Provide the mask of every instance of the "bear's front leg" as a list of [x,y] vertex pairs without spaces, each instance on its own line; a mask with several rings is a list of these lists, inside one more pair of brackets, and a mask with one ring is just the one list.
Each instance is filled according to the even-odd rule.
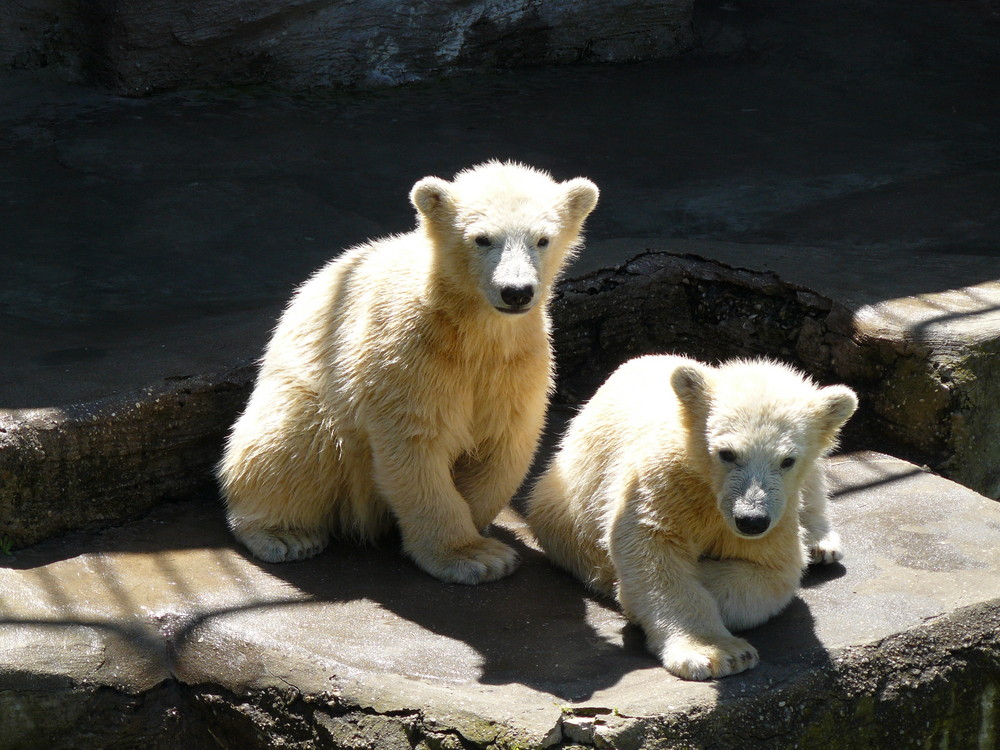
[[536,441],[526,437],[524,442],[492,447],[479,453],[476,459],[464,455],[457,461],[453,472],[457,488],[468,504],[475,527],[484,531],[509,502],[522,483],[528,471],[534,453]]
[[723,623],[731,630],[741,630],[751,628],[763,623],[785,608],[792,599],[800,581],[802,564],[800,551],[796,548],[790,551],[790,559],[781,567],[771,568],[742,560],[721,560],[705,559],[699,560],[696,567],[699,580],[716,601]]
[[452,477],[450,464],[445,451],[435,449],[433,442],[421,438],[373,443],[375,480],[379,490],[393,511],[401,532],[404,551],[424,570],[440,580],[452,583],[475,584],[496,580],[512,573],[517,566],[518,556],[513,549],[497,540],[483,537],[475,524],[468,504],[456,487]]
[[825,466],[821,460],[810,472],[803,482],[800,501],[799,520],[803,534],[803,540],[811,563],[831,564],[844,558],[840,536],[832,527],[827,514],[827,501],[829,492],[826,479]]
[[647,648],[658,656],[664,667],[674,675],[689,680],[702,680],[727,676],[757,666],[759,659],[756,649],[746,640],[732,635],[725,626],[714,598],[698,579],[695,559],[682,540],[640,519],[626,507],[613,522],[610,541],[610,553],[618,577],[617,596],[626,615],[642,627],[647,637]]

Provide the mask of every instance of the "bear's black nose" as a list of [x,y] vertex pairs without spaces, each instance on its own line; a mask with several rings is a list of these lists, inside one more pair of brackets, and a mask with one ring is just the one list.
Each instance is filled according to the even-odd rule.
[[506,286],[501,288],[500,295],[503,302],[507,305],[513,308],[520,308],[529,304],[532,300],[534,296],[535,290],[533,285],[521,285],[519,286]]
[[765,512],[749,512],[751,513],[734,514],[733,519],[738,530],[742,533],[749,536],[756,536],[762,534],[769,528],[770,522],[769,515]]

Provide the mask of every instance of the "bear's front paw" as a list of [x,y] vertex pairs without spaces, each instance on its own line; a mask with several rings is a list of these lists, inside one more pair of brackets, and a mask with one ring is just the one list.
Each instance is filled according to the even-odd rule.
[[519,561],[517,553],[510,547],[494,539],[482,537],[472,543],[458,548],[424,556],[414,556],[419,566],[436,578],[449,583],[475,584],[497,580],[510,574],[516,569]]
[[739,637],[729,636],[712,641],[683,637],[674,639],[664,649],[661,655],[661,661],[666,669],[680,678],[690,680],[705,680],[711,678],[718,678],[741,672],[754,667],[759,663],[759,657],[755,648],[747,641]]
[[836,531],[830,531],[821,539],[812,541],[809,546],[809,560],[811,564],[828,564],[837,562],[843,559],[844,555],[842,550],[840,536]]
[[324,550],[329,541],[329,535],[325,532],[296,529],[276,529],[267,531],[258,531],[247,533],[236,533],[237,537],[257,559],[272,563],[302,560],[313,556]]

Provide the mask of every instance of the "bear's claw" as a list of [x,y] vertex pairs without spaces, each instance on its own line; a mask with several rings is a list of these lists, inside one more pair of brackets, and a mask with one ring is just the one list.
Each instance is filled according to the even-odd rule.
[[255,557],[266,562],[276,563],[302,560],[315,556],[324,550],[330,540],[326,533],[316,531],[292,529],[277,529],[269,531],[258,531],[236,535]]
[[445,582],[472,585],[497,580],[511,574],[519,565],[519,557],[512,548],[497,540],[483,537],[468,545],[429,556],[415,556],[418,565],[431,575]]
[[812,564],[830,564],[842,560],[844,556],[841,545],[841,541],[838,533],[834,531],[830,531],[821,539],[812,542],[809,546],[809,562]]
[[689,680],[703,680],[735,674],[757,666],[759,659],[756,649],[744,639],[732,636],[714,641],[703,641],[684,638],[681,642],[673,644],[664,649],[661,660],[665,668],[677,677]]

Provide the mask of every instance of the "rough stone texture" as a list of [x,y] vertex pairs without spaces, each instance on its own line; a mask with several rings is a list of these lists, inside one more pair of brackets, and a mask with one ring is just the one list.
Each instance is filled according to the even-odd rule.
[[143,515],[156,503],[203,495],[214,496],[215,481],[211,471],[219,455],[222,439],[248,396],[253,376],[252,367],[243,367],[226,374],[176,378],[140,391],[93,402],[57,408],[0,411],[0,536],[7,544],[18,548],[75,529],[99,528]]
[[884,381],[872,391],[873,409],[884,417],[887,431],[901,443],[923,453],[936,470],[991,497],[1000,499],[1000,442],[986,437],[1000,434],[1000,412],[995,408],[1000,390],[1000,282],[991,281],[964,288],[889,300],[861,309],[854,319],[855,338],[862,347],[891,348],[896,355],[874,372]]
[[512,510],[496,532],[519,549],[525,562],[513,577],[482,587],[448,586],[425,575],[398,554],[395,541],[371,550],[338,545],[313,560],[285,565],[259,565],[233,547],[218,504],[162,504],[149,517],[122,528],[48,542],[0,560],[0,748],[156,747],[161,748],[531,748],[580,745],[620,748],[840,748],[963,747],[996,748],[1000,682],[1000,505],[904,462],[874,453],[835,458],[833,515],[847,543],[845,563],[811,571],[797,599],[774,620],[747,633],[763,657],[757,670],[715,682],[687,683],[670,676],[644,651],[641,634],[607,601],[589,596],[578,583],[546,562]]
[[79,3],[69,0],[33,0],[29,2],[6,2],[0,5],[0,68],[35,69],[52,66],[72,75],[79,72],[79,46],[84,41],[81,37],[84,25]]
[[141,95],[156,90],[192,87],[264,84],[293,89],[351,85],[394,85],[462,71],[580,62],[612,62],[677,56],[692,45],[691,0],[556,1],[518,0],[423,3],[402,3],[385,0],[346,3],[329,0],[217,0],[189,8],[172,0],[104,0],[82,3],[71,0],[33,0],[8,5],[0,13],[0,66],[33,68],[55,63],[79,70],[123,95]]
[[710,360],[749,355],[778,357],[798,364],[823,382],[847,382],[859,392],[862,407],[845,432],[847,444],[889,451],[932,468],[991,497],[1000,497],[1000,443],[982,436],[1000,434],[1000,412],[993,407],[1000,382],[1000,283],[990,282],[945,292],[907,296],[866,305],[847,298],[832,299],[769,272],[753,271],[693,256],[648,252],[614,269],[599,270],[562,284],[554,305],[560,398],[570,403],[585,400],[605,378],[609,368],[639,354],[663,351],[683,353]]

